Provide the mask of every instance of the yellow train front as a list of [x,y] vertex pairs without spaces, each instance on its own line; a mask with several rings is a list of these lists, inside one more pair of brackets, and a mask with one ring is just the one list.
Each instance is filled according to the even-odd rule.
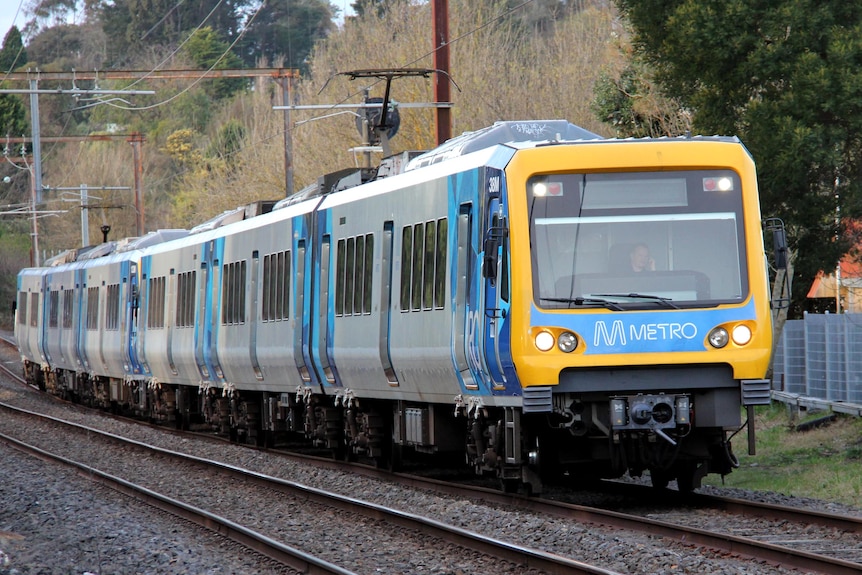
[[523,429],[523,456],[539,475],[570,477],[574,480],[649,472],[654,485],[663,486],[675,478],[681,491],[696,488],[707,473],[728,474],[738,463],[727,438],[742,426],[741,407],[769,403],[769,381],[764,379],[772,348],[772,332],[767,274],[754,161],[736,138],[688,137],[675,139],[616,140],[542,145],[516,151],[505,170],[508,211],[500,240],[486,240],[486,273],[509,279],[511,286],[498,286],[497,297],[506,290],[501,321],[509,323],[511,356],[523,393],[522,414],[516,424]]

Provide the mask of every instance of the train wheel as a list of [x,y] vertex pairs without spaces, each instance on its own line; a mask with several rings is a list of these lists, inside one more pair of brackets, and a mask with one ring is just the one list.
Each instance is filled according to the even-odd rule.
[[403,446],[395,443],[393,435],[390,439],[390,446],[387,470],[393,472],[399,471],[403,469]]
[[669,472],[662,470],[654,469],[650,469],[650,477],[652,486],[657,489],[665,489],[667,488],[671,478],[671,476]]
[[520,480],[506,477],[500,477],[500,486],[501,490],[505,493],[517,493],[520,485]]
[[700,468],[696,462],[686,462],[678,465],[677,478],[678,490],[682,493],[691,493],[698,487],[700,487],[702,478],[705,473]]

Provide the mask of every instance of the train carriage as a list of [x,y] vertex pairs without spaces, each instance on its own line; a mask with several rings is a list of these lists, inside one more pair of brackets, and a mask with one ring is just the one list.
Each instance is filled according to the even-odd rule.
[[[94,260],[83,265],[100,287],[92,297],[125,302],[117,340],[103,361],[94,363],[94,342],[84,347],[96,377],[123,378],[137,391],[128,402],[142,415],[185,424],[197,419],[241,440],[260,443],[292,430],[335,452],[394,464],[403,452],[460,453],[478,473],[495,473],[506,487],[541,491],[543,478],[591,479],[649,472],[657,486],[676,479],[682,490],[694,489],[706,473],[728,474],[737,463],[728,437],[741,427],[741,408],[769,402],[769,384],[764,378],[772,347],[768,289],[754,162],[734,137],[605,140],[564,121],[504,122],[457,138],[408,162],[403,170],[350,169],[326,176],[269,210],[241,208],[199,227],[186,237],[136,246],[133,252]],[[36,326],[45,321],[44,270],[23,270],[19,276],[17,333],[28,371],[49,363]],[[127,366],[121,377],[110,367],[120,358]],[[102,311],[97,324],[104,328],[113,316]]]
[[20,271],[17,277],[17,293],[15,309],[15,337],[24,367],[24,375],[30,381],[44,389],[44,381],[41,367],[45,360],[46,356],[43,346],[42,330],[44,315],[42,310],[45,272],[44,268],[29,268]]

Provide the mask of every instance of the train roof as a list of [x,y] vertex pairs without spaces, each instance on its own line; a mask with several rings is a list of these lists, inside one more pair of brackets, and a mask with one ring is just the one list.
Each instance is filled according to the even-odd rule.
[[445,142],[436,148],[425,153],[410,161],[406,167],[407,171],[420,168],[500,144],[519,142],[569,141],[605,139],[603,137],[565,120],[546,120],[542,121],[500,121],[491,126],[471,132],[466,132]]

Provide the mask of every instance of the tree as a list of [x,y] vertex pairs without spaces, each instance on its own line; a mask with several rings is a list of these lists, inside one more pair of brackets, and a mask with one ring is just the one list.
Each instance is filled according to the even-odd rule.
[[13,25],[6,34],[3,41],[2,49],[0,49],[0,72],[10,72],[23,65],[28,62],[28,56],[22,40],[21,32],[17,27]]
[[332,19],[334,7],[324,0],[269,0],[259,10],[249,24],[243,39],[242,58],[249,66],[253,66],[260,57],[272,63],[283,55],[286,67],[307,69],[307,59],[317,41],[327,37],[334,29]]
[[[190,57],[197,67],[204,69],[221,69],[240,68],[242,63],[238,56],[229,50],[230,46],[225,42],[219,40],[211,27],[204,27],[194,32],[184,46],[184,51]],[[243,87],[244,81],[238,77],[234,79],[223,79],[208,81],[204,87],[210,97],[217,99],[229,96]]]
[[36,64],[42,70],[84,70],[101,69],[105,59],[104,46],[104,35],[99,25],[87,23],[82,25],[72,24],[63,24],[46,28],[31,38],[28,46],[31,62]]
[[742,139],[757,161],[763,215],[781,217],[789,228],[792,252],[796,253],[794,287],[795,311],[804,310],[804,295],[818,269],[832,269],[850,246],[844,218],[859,217],[862,198],[862,63],[862,5],[838,0],[733,0],[704,2],[699,0],[617,0],[617,5],[633,25],[635,44],[656,72],[656,79],[666,94],[678,99],[692,114],[693,130],[702,133],[736,134]]
[[399,3],[405,3],[411,0],[358,0],[350,5],[358,18],[361,18],[367,15],[379,18],[383,18],[387,11],[389,11],[394,4]]
[[[19,136],[24,134],[28,128],[28,124],[26,120],[26,109],[20,97],[13,94],[0,94],[0,136],[8,135]],[[23,45],[20,31],[14,25],[7,33],[4,39],[2,49],[0,49],[0,72],[12,71],[16,67],[27,62],[27,55]]]
[[155,46],[176,47],[194,30],[203,26],[211,27],[221,41],[232,41],[238,33],[241,9],[249,4],[249,0],[203,0],[189,1],[163,0],[115,0],[111,2],[101,0],[101,19],[108,42],[108,50],[111,60],[116,64],[129,62],[136,53]]
[[20,221],[14,222],[3,222],[0,226],[0,327],[7,329],[13,329],[11,310],[11,302],[15,301],[17,291],[16,280],[18,271],[29,264],[29,249],[30,243],[29,230],[25,222]]

